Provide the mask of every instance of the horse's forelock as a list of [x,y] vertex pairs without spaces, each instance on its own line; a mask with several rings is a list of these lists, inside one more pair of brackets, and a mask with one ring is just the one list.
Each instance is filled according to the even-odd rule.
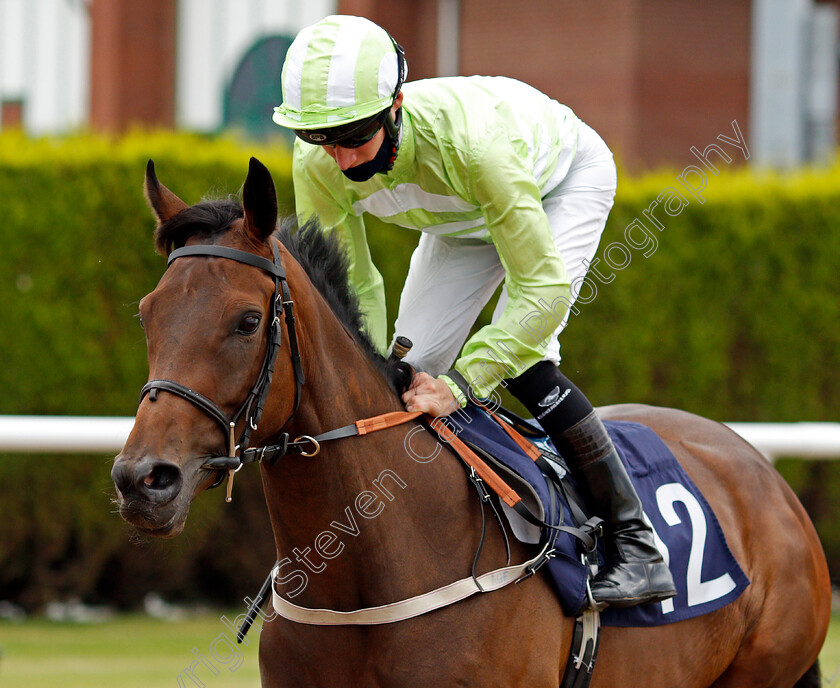
[[232,199],[210,201],[203,201],[180,212],[170,219],[160,224],[156,230],[154,237],[156,251],[166,255],[174,249],[183,246],[190,237],[199,236],[211,239],[228,231],[234,223],[243,218],[244,214],[241,204]]

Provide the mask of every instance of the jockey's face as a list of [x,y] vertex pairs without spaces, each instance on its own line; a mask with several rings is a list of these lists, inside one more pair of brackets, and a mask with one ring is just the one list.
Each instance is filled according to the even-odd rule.
[[374,158],[379,150],[385,136],[384,127],[381,127],[374,137],[369,141],[361,146],[353,148],[349,148],[339,145],[323,146],[324,150],[336,161],[342,171],[368,162]]
[[[343,147],[339,144],[328,146],[322,146],[327,153],[336,161],[342,171],[371,161],[377,154],[385,136],[385,130],[383,125],[372,139],[361,146],[353,148]],[[403,101],[403,95],[400,91],[392,106],[390,116],[394,118]]]

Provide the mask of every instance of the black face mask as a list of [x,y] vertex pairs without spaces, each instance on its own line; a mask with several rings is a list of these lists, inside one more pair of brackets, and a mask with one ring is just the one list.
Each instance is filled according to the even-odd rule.
[[376,172],[386,173],[393,168],[399,146],[399,128],[401,121],[401,110],[398,110],[396,122],[391,121],[391,126],[386,125],[386,132],[381,145],[375,156],[370,161],[341,171],[347,178],[355,182],[364,182],[370,180]]

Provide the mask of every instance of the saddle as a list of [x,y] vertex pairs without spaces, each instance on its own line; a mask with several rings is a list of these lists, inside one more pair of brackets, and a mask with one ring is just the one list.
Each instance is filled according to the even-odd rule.
[[660,551],[672,571],[678,592],[677,597],[660,602],[620,609],[610,608],[598,613],[589,590],[589,581],[604,562],[600,519],[590,513],[562,456],[539,426],[503,409],[493,411],[469,403],[468,407],[432,424],[440,439],[447,442],[470,468],[470,478],[476,483],[475,459],[496,472],[500,480],[488,476],[487,485],[503,484],[502,490],[496,490],[499,505],[516,537],[524,543],[546,546],[544,557],[529,569],[531,575],[544,565],[565,614],[576,618],[570,656],[560,688],[586,688],[590,683],[598,651],[600,626],[652,626],[672,623],[713,611],[735,600],[750,583],[729,550],[719,524],[711,508],[662,440],[649,428],[637,423],[610,420],[604,423],[640,497]]
[[[470,404],[435,427],[439,437],[453,448],[460,441],[494,469],[521,499],[521,507],[511,507],[501,499],[501,510],[518,540],[537,545],[553,540],[544,564],[565,614],[573,617],[588,605],[587,581],[605,560],[605,551],[600,542],[592,548],[591,538],[600,536],[599,523],[585,503],[564,460],[539,426],[504,409],[492,411]],[[673,574],[678,593],[675,598],[662,602],[619,609],[609,608],[601,612],[601,624],[615,626],[652,626],[673,623],[713,611],[735,600],[750,583],[729,549],[720,525],[707,501],[665,444],[650,428],[638,423],[623,421],[603,422],[639,494],[657,544]]]

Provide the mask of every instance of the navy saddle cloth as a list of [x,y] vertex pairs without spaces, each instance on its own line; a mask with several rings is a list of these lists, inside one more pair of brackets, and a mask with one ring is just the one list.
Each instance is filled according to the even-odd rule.
[[[711,612],[737,599],[750,582],[729,550],[719,524],[710,506],[663,442],[650,428],[634,422],[606,421],[605,425],[633,481],[654,532],[657,544],[672,572],[678,593],[674,599],[622,609],[608,608],[601,615],[601,624],[617,626],[651,626],[676,622]],[[460,438],[486,451],[530,484],[542,503],[546,522],[552,525],[575,525],[568,504],[547,486],[546,479],[538,467],[483,410],[471,404],[448,418],[448,425]],[[581,561],[578,541],[570,534],[560,533],[555,544],[555,554],[545,566],[558,594],[562,606],[567,615],[574,615],[583,605],[586,595],[587,568]],[[538,440],[534,443],[543,451],[557,452],[548,440]],[[561,464],[559,471],[562,478],[564,470]]]

